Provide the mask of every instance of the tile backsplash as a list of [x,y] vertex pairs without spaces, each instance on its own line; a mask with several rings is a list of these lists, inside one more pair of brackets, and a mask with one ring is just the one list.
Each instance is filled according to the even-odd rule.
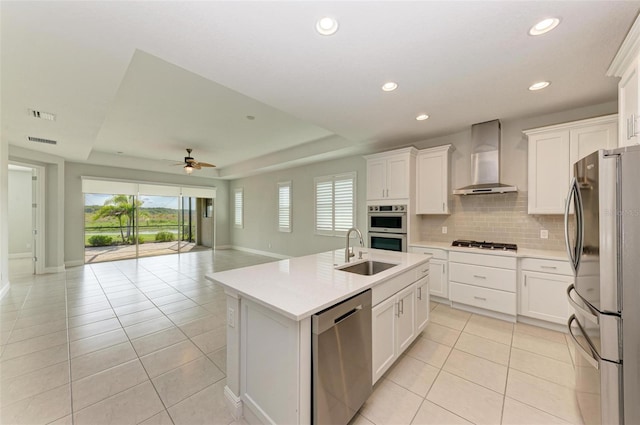
[[[510,192],[512,193],[457,196],[453,196],[450,203],[451,209],[451,215],[421,215],[421,240],[441,242],[450,242],[456,239],[464,239],[510,243],[516,243],[521,248],[556,250],[564,250],[564,219],[562,215],[528,215],[527,210],[527,192]],[[549,231],[548,239],[540,239],[540,233],[543,229]],[[448,232],[443,235],[442,230],[443,225],[447,227]]]

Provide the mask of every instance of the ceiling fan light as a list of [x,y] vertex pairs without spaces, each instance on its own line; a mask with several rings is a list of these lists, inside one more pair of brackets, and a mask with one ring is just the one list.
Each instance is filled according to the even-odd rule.
[[186,164],[188,165],[185,165],[184,169],[186,173],[190,175],[193,171],[193,167],[190,164]]

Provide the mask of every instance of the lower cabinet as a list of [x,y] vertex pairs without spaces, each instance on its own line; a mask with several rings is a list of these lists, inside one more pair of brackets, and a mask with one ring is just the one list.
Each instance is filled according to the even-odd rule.
[[442,249],[422,247],[420,246],[413,246],[408,250],[413,253],[419,253],[433,255],[429,262],[429,266],[430,270],[429,275],[429,291],[431,296],[439,297],[446,301],[449,297],[447,267],[448,263],[447,256],[447,251]]
[[401,290],[394,295],[381,302],[372,308],[372,377],[374,383],[384,374],[395,361],[409,346],[427,325],[429,316],[429,279],[428,275]]
[[567,287],[573,283],[573,277],[561,275],[528,271],[521,271],[520,304],[519,314],[525,316],[537,319],[565,325],[570,315],[570,307],[567,301],[566,292]]

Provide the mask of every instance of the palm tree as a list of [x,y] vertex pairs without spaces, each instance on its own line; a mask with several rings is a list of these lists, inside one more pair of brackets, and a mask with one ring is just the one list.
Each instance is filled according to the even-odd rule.
[[[142,202],[140,201],[133,202],[133,196],[121,195],[115,195],[105,201],[103,206],[95,213],[92,219],[95,221],[104,217],[114,217],[118,219],[121,236],[123,244],[127,242],[131,234],[131,229],[133,222],[136,208],[141,206]],[[124,232],[123,219],[126,219],[126,227],[127,231],[126,238]]]

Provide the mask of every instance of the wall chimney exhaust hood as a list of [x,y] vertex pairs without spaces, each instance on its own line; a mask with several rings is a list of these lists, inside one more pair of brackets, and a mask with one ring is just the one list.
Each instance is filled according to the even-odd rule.
[[516,192],[518,187],[511,185],[503,184],[499,182],[500,174],[499,170],[500,162],[501,125],[499,120],[495,120],[472,125],[471,140],[471,169],[472,185],[453,190],[453,194],[459,195],[482,194]]

